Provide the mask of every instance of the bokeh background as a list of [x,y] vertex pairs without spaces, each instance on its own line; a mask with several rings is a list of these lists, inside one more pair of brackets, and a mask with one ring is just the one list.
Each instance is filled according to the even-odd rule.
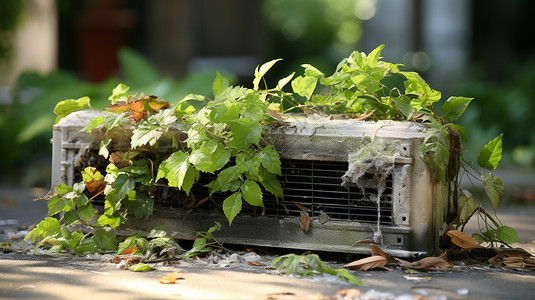
[[386,44],[383,54],[384,60],[405,65],[407,69],[418,71],[432,87],[441,91],[444,100],[451,96],[464,96],[476,98],[460,121],[468,130],[470,139],[465,142],[467,160],[473,160],[487,141],[504,132],[504,157],[502,165],[527,183],[515,196],[518,202],[535,203],[534,182],[522,174],[529,173],[535,166],[535,25],[535,2],[528,0],[447,0],[113,0],[1,0],[0,5],[0,184],[5,185],[49,187],[53,106],[60,100],[90,96],[94,108],[103,108],[112,89],[119,81],[129,85],[136,91],[157,95],[173,103],[190,93],[209,94],[216,69],[224,73],[236,84],[251,86],[254,67],[273,58],[284,58],[270,73],[268,78],[275,80],[299,70],[302,63],[309,63],[330,74],[339,61],[355,50],[368,52],[381,44]]

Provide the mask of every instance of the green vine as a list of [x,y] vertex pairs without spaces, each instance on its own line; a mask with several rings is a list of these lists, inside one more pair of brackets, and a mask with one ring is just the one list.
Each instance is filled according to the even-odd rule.
[[[381,45],[369,54],[355,52],[341,62],[330,77],[311,65],[303,65],[304,74],[294,78],[294,73],[280,80],[274,88],[268,88],[263,76],[280,60],[270,61],[256,68],[253,89],[231,85],[219,73],[213,85],[213,99],[198,95],[189,95],[173,105],[154,96],[136,95],[129,93],[129,87],[121,84],[114,89],[105,115],[93,119],[83,130],[100,140],[99,154],[111,161],[103,174],[95,166],[83,169],[83,181],[71,186],[57,185],[53,196],[48,199],[49,216],[27,235],[26,239],[39,242],[36,248],[46,246],[53,252],[65,250],[75,253],[96,252],[117,249],[118,243],[113,229],[126,223],[127,218],[149,218],[152,214],[156,189],[161,187],[179,189],[188,194],[203,174],[212,174],[215,179],[208,184],[211,193],[227,192],[229,196],[222,202],[222,210],[230,225],[240,212],[244,201],[252,206],[263,207],[263,194],[268,193],[283,199],[283,191],[277,177],[281,172],[281,162],[277,151],[265,134],[265,127],[280,118],[282,114],[296,111],[326,115],[333,117],[375,121],[386,119],[426,123],[427,129],[420,156],[434,170],[435,180],[449,184],[450,198],[459,199],[458,212],[451,220],[461,228],[476,211],[475,200],[463,193],[458,198],[461,140],[464,130],[454,123],[467,108],[472,99],[463,97],[450,97],[443,104],[439,115],[433,106],[441,100],[441,92],[432,89],[416,72],[399,71],[402,65],[380,61]],[[483,148],[477,163],[490,172],[496,168],[501,158],[501,135]],[[491,173],[480,176],[496,214],[496,207],[503,192],[503,182]],[[518,240],[516,233],[492,219],[494,226],[486,236],[489,240],[509,243]],[[89,107],[89,98],[63,100],[56,107],[57,121],[73,111]],[[104,210],[99,214],[92,204],[92,198],[104,196]],[[89,233],[75,229],[76,224],[89,229]],[[293,92],[283,90],[289,83]],[[60,214],[59,220],[51,217]]]

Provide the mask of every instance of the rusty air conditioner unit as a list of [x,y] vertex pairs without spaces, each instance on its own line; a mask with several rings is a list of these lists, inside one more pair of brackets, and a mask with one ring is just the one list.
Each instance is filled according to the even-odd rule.
[[[215,236],[224,243],[364,254],[369,252],[368,244],[357,241],[372,240],[393,256],[412,257],[429,254],[436,249],[449,212],[447,186],[434,182],[430,169],[419,156],[426,126],[417,123],[388,121],[372,122],[349,120],[328,120],[323,117],[289,117],[267,130],[281,156],[282,172],[280,179],[284,192],[284,199],[277,199],[264,192],[264,208],[245,207],[229,227],[221,208],[222,200],[227,196],[215,192],[204,205],[191,207],[191,195],[197,199],[209,197],[209,189],[203,186],[212,179],[201,174],[200,182],[193,187],[189,199],[184,193],[164,191],[155,197],[153,217],[136,222],[131,216],[131,226],[142,232],[163,225],[168,232],[178,238],[192,238],[195,231],[204,231],[212,225],[214,220],[220,221],[223,227]],[[65,183],[70,185],[81,180],[80,172],[88,165],[104,170],[109,161],[98,155],[98,141],[89,134],[79,132],[90,120],[102,113],[92,111],[74,112],[54,126],[53,139],[52,181],[56,184]],[[301,228],[301,216],[304,207],[309,210],[310,228],[306,234]],[[114,150],[127,149],[128,144],[119,142],[111,146]]]

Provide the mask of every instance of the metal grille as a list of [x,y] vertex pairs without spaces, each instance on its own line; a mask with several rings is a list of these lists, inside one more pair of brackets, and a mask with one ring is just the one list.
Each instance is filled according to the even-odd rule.
[[[348,162],[303,160],[282,160],[282,176],[279,178],[284,191],[284,199],[278,199],[268,192],[264,192],[264,208],[250,206],[244,200],[241,215],[261,216],[281,218],[296,216],[300,216],[302,210],[297,204],[310,210],[309,214],[322,220],[328,217],[329,219],[376,224],[378,216],[377,201],[377,188],[370,184],[362,189],[356,186],[344,187],[341,179],[348,167]],[[202,174],[198,183],[194,185],[189,195],[174,188],[158,187],[154,193],[155,202],[154,209],[159,210],[177,209],[181,211],[187,211],[191,210],[218,213],[222,213],[221,204],[230,193],[217,192],[210,196],[209,189],[205,185],[213,180],[214,176],[210,174]],[[382,194],[379,204],[380,204],[380,225],[393,225],[392,206],[392,176],[387,176],[386,189]],[[366,173],[367,182],[373,182],[373,176]],[[103,205],[103,200],[94,199],[94,204]]]

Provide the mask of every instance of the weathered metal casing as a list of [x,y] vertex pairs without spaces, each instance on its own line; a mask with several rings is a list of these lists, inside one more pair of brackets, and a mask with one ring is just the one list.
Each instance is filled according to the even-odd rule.
[[[364,254],[370,251],[367,244],[358,242],[373,240],[387,252],[398,257],[413,257],[429,254],[436,250],[448,210],[447,188],[434,180],[430,169],[419,156],[426,126],[417,123],[388,121],[372,122],[349,120],[333,120],[317,117],[296,117],[287,118],[268,128],[268,135],[285,161],[281,181],[285,190],[285,199],[264,199],[266,208],[263,212],[251,213],[243,212],[235,218],[230,227],[220,209],[201,210],[183,207],[173,208],[155,206],[153,218],[137,221],[129,218],[130,225],[141,231],[148,231],[157,226],[164,226],[169,233],[179,238],[193,238],[195,231],[204,231],[218,221],[225,226],[215,236],[221,241],[227,243]],[[98,165],[98,137],[79,132],[98,112],[84,111],[71,114],[54,126],[52,180],[60,179],[57,183],[73,184],[81,166],[89,165],[85,160],[91,160]],[[360,155],[362,162],[363,147],[371,147],[369,161],[388,158],[392,162],[387,188],[378,205],[374,198],[373,175],[366,178],[367,186],[360,192],[349,171],[355,163],[354,157]],[[296,206],[296,202],[312,211],[307,212],[311,218],[309,231],[305,233],[301,227],[300,209]],[[301,170],[297,164],[306,164],[306,170]],[[126,146],[119,141],[115,150]],[[366,171],[370,173],[378,172],[376,167]],[[331,171],[323,172],[324,166]]]

